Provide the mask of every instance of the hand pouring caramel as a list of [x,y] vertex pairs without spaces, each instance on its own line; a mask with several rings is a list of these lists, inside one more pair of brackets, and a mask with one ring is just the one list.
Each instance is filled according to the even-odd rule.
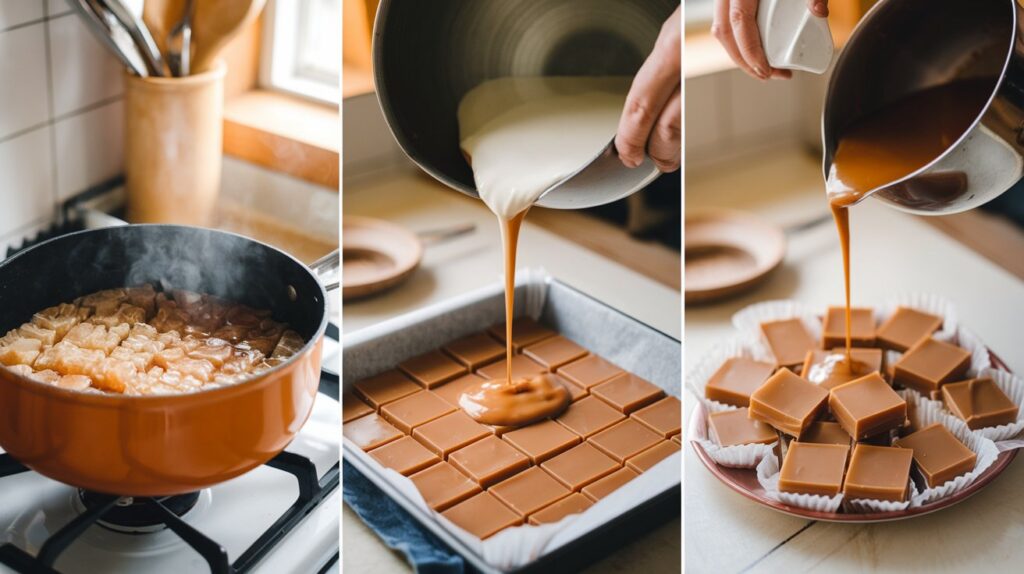
[[479,423],[504,426],[519,426],[559,414],[570,402],[569,392],[551,377],[543,375],[515,380],[512,375],[515,268],[519,230],[528,210],[545,192],[583,167],[600,153],[614,135],[629,84],[629,78],[543,77],[515,77],[488,81],[468,92],[460,103],[458,114],[462,150],[471,163],[480,197],[497,216],[501,225],[505,267],[506,355],[507,375],[505,379],[487,381],[468,387],[459,398],[459,406]]

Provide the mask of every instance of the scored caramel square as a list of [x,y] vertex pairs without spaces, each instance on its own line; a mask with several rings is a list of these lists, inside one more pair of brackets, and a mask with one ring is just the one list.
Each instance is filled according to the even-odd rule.
[[574,342],[560,335],[557,335],[523,348],[523,354],[551,370],[581,358],[588,354],[587,350]]
[[782,492],[830,496],[838,494],[842,488],[849,450],[849,446],[839,445],[806,443],[794,441],[790,443],[781,470],[778,489]]
[[483,492],[472,497],[442,512],[443,516],[464,530],[481,539],[485,539],[507,528],[522,524],[522,518],[489,493]]
[[964,421],[971,430],[1015,423],[1019,414],[1019,408],[991,378],[986,377],[943,385],[941,389],[943,400],[947,408],[957,417]]
[[455,407],[459,408],[459,398],[466,389],[474,385],[484,382],[486,379],[475,374],[470,373],[457,378],[451,381],[434,388],[430,391]]
[[681,404],[678,398],[670,395],[652,404],[637,410],[629,416],[643,424],[664,438],[668,438],[681,432]]
[[376,409],[387,403],[420,391],[421,387],[397,370],[391,370],[358,382],[354,384],[355,393]]
[[449,454],[448,461],[456,468],[486,488],[529,467],[530,463],[529,458],[496,436],[491,435]]
[[528,456],[533,464],[538,464],[580,443],[582,439],[577,435],[552,420],[546,420],[504,433],[501,438]]
[[870,499],[900,502],[905,501],[908,493],[911,464],[913,459],[912,449],[858,444],[855,445],[844,484],[843,491],[847,499]]
[[589,499],[578,493],[573,493],[568,496],[530,515],[527,522],[532,525],[537,525],[555,523],[570,515],[581,513],[594,504]]
[[404,372],[426,388],[430,389],[452,380],[467,372],[467,368],[455,360],[439,351],[432,351],[406,360],[399,364],[399,369]]
[[504,345],[498,342],[486,333],[478,333],[460,338],[445,345],[442,350],[472,371],[490,362],[497,360],[505,355],[506,349]]
[[433,452],[445,459],[453,452],[481,439],[491,435],[491,431],[486,427],[476,422],[462,411],[455,411],[417,427],[413,431],[413,437]]
[[[541,365],[527,357],[522,355],[515,355],[512,360],[512,376],[514,380],[529,378],[545,373],[546,369]],[[506,379],[508,374],[507,371],[507,361],[503,358],[502,360],[492,363],[483,368],[477,370],[477,374],[487,379]]]
[[773,364],[758,361],[745,357],[732,357],[725,361],[707,382],[705,389],[705,398],[729,405],[740,407],[745,407],[749,406],[750,395],[765,382],[775,369]]
[[815,421],[803,432],[797,440],[800,442],[823,444],[833,444],[849,446],[852,440],[850,436],[842,427],[838,422],[824,421]]
[[639,377],[630,373],[626,373],[596,386],[591,389],[591,394],[607,403],[625,414],[629,414],[634,411],[650,404],[664,396],[662,389]]
[[784,367],[767,380],[751,397],[749,412],[751,418],[762,421],[791,436],[799,436],[823,409],[827,402],[829,395],[828,391],[796,375]]
[[608,475],[586,486],[581,490],[582,494],[595,502],[607,496],[628,482],[639,476],[639,473],[628,467],[623,467]]
[[627,459],[661,442],[662,438],[645,426],[633,419],[627,419],[588,438],[587,441],[622,465]]
[[558,368],[557,373],[572,382],[588,390],[597,385],[625,373],[625,371],[606,360],[596,355],[590,355]]
[[816,342],[800,319],[789,319],[765,322],[760,324],[760,328],[775,359],[777,367],[797,368],[801,365],[808,351],[817,347]]
[[489,488],[488,491],[519,515],[525,517],[557,501],[570,495],[571,491],[539,467],[532,467]]
[[850,355],[853,361],[852,368],[847,362],[845,347],[829,350],[816,349],[809,352],[806,358],[801,371],[801,377],[828,390],[874,372],[881,372],[883,357],[882,349],[872,348],[852,348]]
[[663,440],[654,446],[643,451],[633,456],[626,460],[626,466],[631,469],[639,473],[647,471],[666,458],[681,450],[680,446],[671,441],[667,441]]
[[926,313],[908,307],[898,307],[890,318],[877,329],[876,336],[878,346],[885,349],[903,352],[924,339],[929,337],[943,325],[942,317]]
[[620,468],[619,464],[589,443],[585,442],[544,462],[539,466],[572,491],[577,491],[591,483],[612,473]]
[[570,394],[571,401],[574,402],[589,395],[589,392],[585,389],[556,374],[550,374],[549,376],[568,390]]
[[833,415],[848,434],[855,439],[859,440],[895,429],[900,427],[907,418],[907,404],[878,373],[873,373],[832,389],[829,398],[829,406]]
[[594,396],[588,396],[570,404],[568,408],[554,420],[579,436],[586,438],[624,419],[624,415]]
[[747,408],[711,413],[708,417],[709,433],[713,441],[723,447],[747,444],[771,444],[779,440],[777,432],[769,425],[760,421],[751,419]]
[[408,436],[404,436],[399,439],[369,451],[369,455],[384,466],[395,470],[404,476],[409,476],[439,462],[440,458],[422,446],[419,442]]
[[915,390],[926,395],[939,390],[943,384],[963,379],[970,365],[971,356],[969,352],[954,345],[930,338],[926,338],[909,349],[894,365],[894,382]]
[[[512,340],[514,350],[518,352],[527,346],[552,336],[556,335],[555,331],[549,329],[529,318],[525,317],[522,317],[513,319]],[[504,322],[492,326],[488,331],[489,334],[497,339],[500,343],[504,345],[506,341],[506,325]]]
[[938,422],[895,441],[894,446],[912,450],[914,461],[924,477],[929,487],[937,487],[974,469],[977,460],[976,454],[965,445],[945,427]]
[[434,510],[440,512],[473,496],[483,491],[479,485],[462,474],[449,464],[445,462],[441,462],[410,476],[410,480],[414,483],[428,505]]
[[357,397],[354,393],[348,392],[342,394],[342,408],[343,406],[342,422],[345,423],[371,413],[375,410]]
[[[851,308],[851,344],[855,347],[872,347],[875,343],[876,333],[873,310],[869,308]],[[829,307],[825,313],[823,328],[823,349],[830,349],[842,346],[845,350],[846,340],[846,307]]]
[[454,411],[454,407],[434,394],[427,391],[421,391],[384,405],[379,413],[386,419],[406,434],[410,434],[416,427]]
[[402,437],[403,433],[374,412],[363,417],[342,424],[343,435],[354,443],[362,450],[367,451],[373,449]]

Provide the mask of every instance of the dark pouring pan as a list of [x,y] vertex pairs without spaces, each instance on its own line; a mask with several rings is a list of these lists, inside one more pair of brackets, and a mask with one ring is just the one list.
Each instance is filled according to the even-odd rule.
[[[212,294],[257,308],[272,310],[274,319],[287,323],[308,342],[299,352],[284,363],[233,386],[174,396],[126,396],[76,392],[30,380],[0,366],[0,447],[29,468],[60,482],[98,492],[127,496],[164,496],[196,491],[236,477],[271,459],[285,448],[307,420],[318,390],[323,336],[327,322],[326,290],[313,270],[278,249],[238,235],[208,229],[165,225],[129,225],[74,233],[49,240],[0,263],[0,332],[6,332],[29,320],[34,312],[98,290],[148,283]],[[336,255],[326,265],[338,265]]]

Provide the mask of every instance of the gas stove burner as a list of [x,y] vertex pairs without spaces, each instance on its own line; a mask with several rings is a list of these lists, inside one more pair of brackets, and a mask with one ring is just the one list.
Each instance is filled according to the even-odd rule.
[[97,522],[100,526],[117,532],[133,534],[143,534],[167,529],[165,510],[180,518],[194,508],[199,499],[199,491],[182,495],[151,498],[118,497],[79,489],[78,497],[86,511],[109,505],[112,499],[116,499],[114,505],[107,510]]

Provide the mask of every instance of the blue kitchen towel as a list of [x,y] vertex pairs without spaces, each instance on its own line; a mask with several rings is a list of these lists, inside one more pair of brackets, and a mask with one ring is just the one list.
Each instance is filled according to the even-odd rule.
[[[387,546],[403,553],[412,567],[420,574],[461,574],[467,569],[463,559],[434,535],[421,527],[415,519],[367,479],[347,461],[343,461],[343,500],[382,540]],[[347,548],[342,551],[358,553],[359,549]]]

